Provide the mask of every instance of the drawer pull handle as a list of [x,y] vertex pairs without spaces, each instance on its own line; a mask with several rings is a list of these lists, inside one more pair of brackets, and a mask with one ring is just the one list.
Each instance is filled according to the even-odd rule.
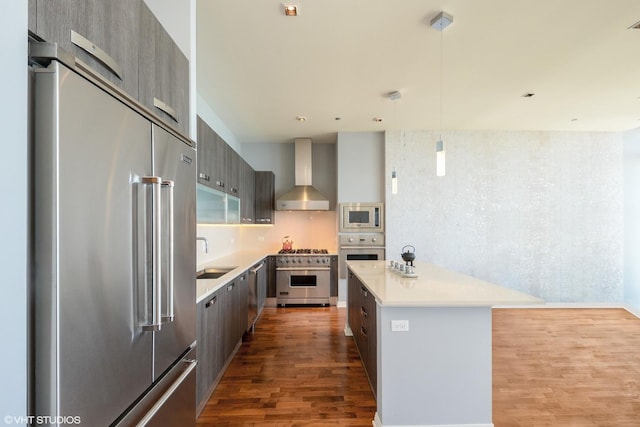
[[216,303],[217,303],[217,296],[215,296],[205,304],[205,307],[208,308],[212,305]]
[[178,123],[179,122],[177,116],[175,109],[174,109],[169,105],[161,100],[155,97],[154,97],[153,101],[153,105],[157,108],[169,115],[174,121]]
[[75,31],[71,30],[71,42],[86,52],[97,60],[110,70],[115,75],[122,81],[122,71],[120,65],[109,55],[102,49],[86,38]]

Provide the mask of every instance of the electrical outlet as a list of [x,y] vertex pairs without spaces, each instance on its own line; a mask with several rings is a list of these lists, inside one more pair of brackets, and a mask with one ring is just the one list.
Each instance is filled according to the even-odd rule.
[[409,330],[409,321],[407,320],[392,320],[391,323],[391,331],[394,332],[408,332]]

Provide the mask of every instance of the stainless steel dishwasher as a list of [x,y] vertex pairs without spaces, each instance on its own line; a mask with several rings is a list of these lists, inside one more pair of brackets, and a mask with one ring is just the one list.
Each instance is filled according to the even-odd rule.
[[264,268],[264,261],[262,261],[249,270],[248,289],[248,328],[253,332],[255,323],[263,310],[266,299],[266,276]]

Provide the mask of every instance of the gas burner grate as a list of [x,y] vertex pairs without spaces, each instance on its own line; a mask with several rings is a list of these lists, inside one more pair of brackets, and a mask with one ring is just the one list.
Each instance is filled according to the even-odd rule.
[[301,249],[282,249],[277,253],[280,254],[285,254],[289,255],[296,254],[305,255],[328,254],[328,250],[326,249],[312,249],[305,248]]

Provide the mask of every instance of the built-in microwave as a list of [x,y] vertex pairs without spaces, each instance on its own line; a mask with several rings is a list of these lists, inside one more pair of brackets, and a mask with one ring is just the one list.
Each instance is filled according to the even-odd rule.
[[342,203],[339,205],[340,213],[340,221],[339,232],[384,232],[384,207],[383,203]]

